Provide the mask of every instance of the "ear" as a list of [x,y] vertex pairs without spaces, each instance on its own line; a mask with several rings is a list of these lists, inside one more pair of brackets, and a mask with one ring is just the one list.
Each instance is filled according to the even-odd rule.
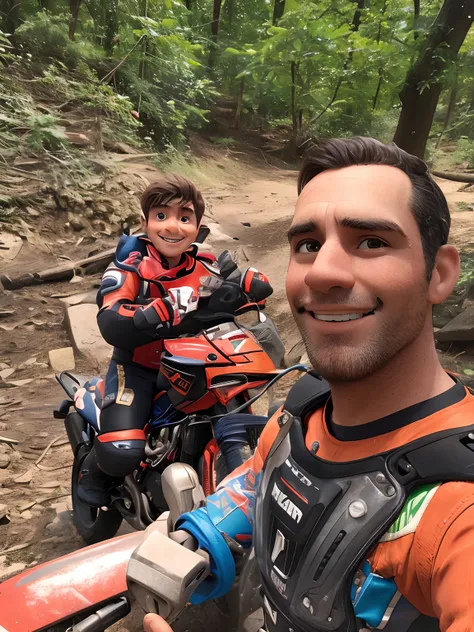
[[145,232],[147,227],[147,222],[144,216],[142,214],[140,221],[140,230],[143,232]]
[[460,260],[458,251],[455,246],[445,245],[438,250],[432,276],[428,290],[428,295],[429,301],[433,304],[439,304],[446,300],[452,292],[459,278],[460,270]]

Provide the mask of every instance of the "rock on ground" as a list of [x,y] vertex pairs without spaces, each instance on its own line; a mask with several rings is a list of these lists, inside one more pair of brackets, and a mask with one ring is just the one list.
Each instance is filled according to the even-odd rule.
[[108,362],[111,356],[112,350],[102,337],[97,324],[97,313],[98,309],[96,305],[88,304],[80,304],[66,308],[65,321],[71,343],[78,354],[83,356],[94,364],[100,366]]
[[474,306],[470,306],[452,320],[435,334],[438,341],[443,342],[474,341]]
[[50,364],[54,371],[59,372],[67,370],[73,370],[75,367],[75,362],[73,348],[71,347],[64,347],[66,348],[55,349],[49,351],[49,360]]

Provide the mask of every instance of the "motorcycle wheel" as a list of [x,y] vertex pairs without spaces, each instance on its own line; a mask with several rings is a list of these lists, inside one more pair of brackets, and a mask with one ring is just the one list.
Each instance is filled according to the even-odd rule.
[[82,447],[78,452],[74,460],[72,472],[71,489],[73,512],[73,521],[79,534],[88,546],[114,537],[118,530],[121,524],[123,519],[119,511],[115,509],[107,509],[106,511],[100,508],[94,508],[84,503],[78,498],[77,489],[79,476],[83,462],[89,451],[86,447]]

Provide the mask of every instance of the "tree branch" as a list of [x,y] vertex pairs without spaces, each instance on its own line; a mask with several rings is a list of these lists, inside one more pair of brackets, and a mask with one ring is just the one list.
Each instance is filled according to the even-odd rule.
[[115,73],[125,62],[132,53],[146,36],[143,34],[132,48],[114,68],[102,78],[101,83],[108,83]]

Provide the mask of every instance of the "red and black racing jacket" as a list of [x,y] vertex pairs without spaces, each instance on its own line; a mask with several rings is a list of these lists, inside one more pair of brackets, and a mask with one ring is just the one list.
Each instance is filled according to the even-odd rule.
[[[236,284],[235,264],[231,276],[224,278],[218,261],[213,254],[199,253],[196,245],[184,253],[179,264],[170,269],[166,260],[157,250],[145,235],[123,236],[119,241],[114,262],[109,265],[103,276],[97,299],[99,308],[98,317],[99,328],[106,342],[115,347],[115,355],[120,354],[120,361],[132,361],[148,368],[159,369],[163,340],[184,333],[197,333],[186,329],[187,313],[194,311],[202,304],[218,311],[210,302],[214,293],[222,293],[225,286],[229,287],[236,307],[252,302],[257,302],[264,308],[265,300],[273,291],[266,277],[251,268],[242,274],[238,271]],[[226,281],[232,277],[235,281]]]

